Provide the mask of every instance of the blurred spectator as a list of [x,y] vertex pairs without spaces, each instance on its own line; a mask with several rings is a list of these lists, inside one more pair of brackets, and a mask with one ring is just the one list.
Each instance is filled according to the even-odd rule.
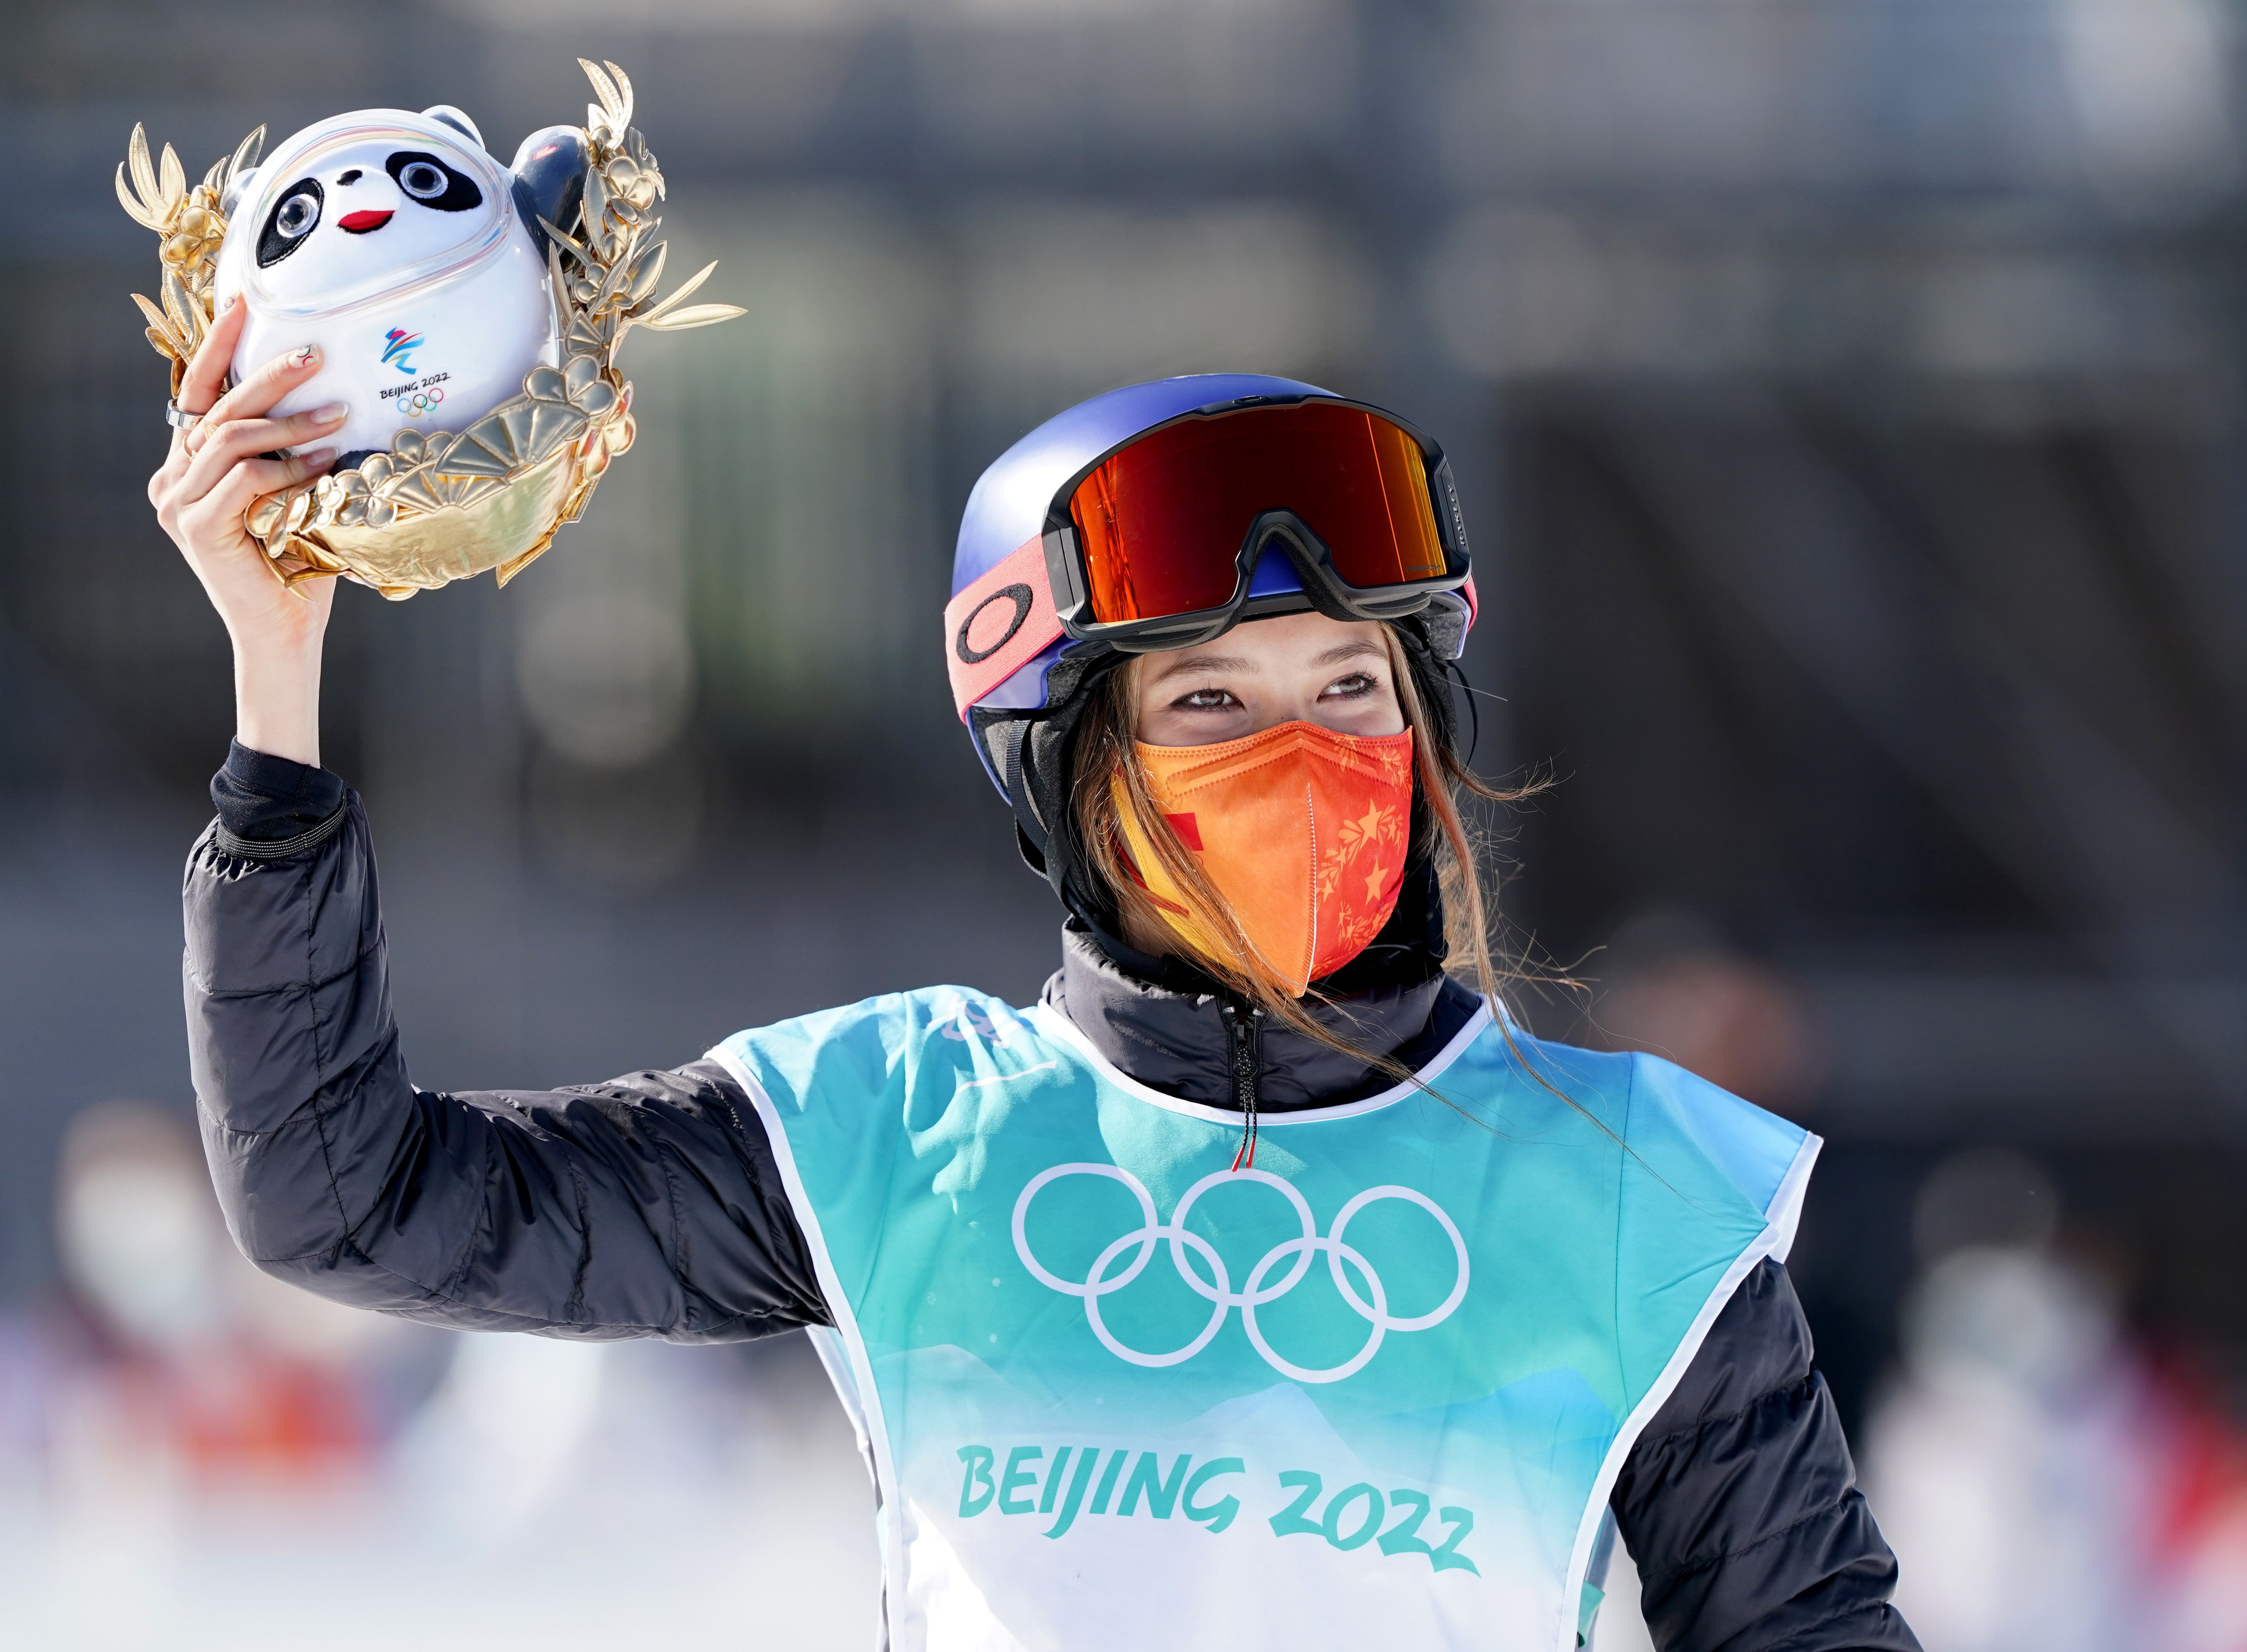
[[[0,1322],[0,1646],[123,1652],[356,1647],[537,1644],[558,1649],[628,1642],[651,1592],[675,1599],[666,1628],[681,1644],[721,1644],[749,1621],[793,1649],[859,1645],[875,1601],[870,1494],[844,1417],[801,1337],[725,1349],[577,1343],[519,1335],[454,1335],[338,1307],[270,1280],[242,1258],[222,1229],[200,1149],[178,1115],[139,1103],[87,1108],[65,1135],[54,1202],[65,1290],[45,1314]],[[415,1587],[335,1613],[372,1578],[410,1576]],[[578,1584],[604,1572],[632,1581],[588,1599]]]
[[1642,916],[1620,930],[1595,970],[1605,978],[1597,1009],[1598,1036],[1608,1048],[1643,1050],[1663,1056],[1729,1091],[1779,1111],[1811,1093],[1819,1075],[1818,1051],[1810,1022],[1798,995],[1780,976],[1729,949],[1711,927],[1688,914],[1664,911]]
[[1865,1442],[1867,1488],[1902,1567],[1897,1599],[1930,1649],[1964,1652],[2236,1652],[2247,1646],[2247,1439],[2179,1361],[2156,1359],[2123,1325],[2112,1280],[2059,1245],[2059,1201],[2044,1172],[2017,1154],[1977,1150],[1943,1159],[1925,1179],[1915,1210],[1914,1235],[1924,1270],[1905,1307],[1902,1372],[1875,1412]]
[[1903,1567],[1898,1601],[1929,1644],[1958,1652],[2110,1652],[2127,1645],[2148,1488],[2134,1431],[2142,1394],[2127,1353],[2116,1347],[2111,1307],[2080,1274],[2034,1249],[1973,1246],[1946,1258],[1924,1278],[1906,1315],[1906,1379],[1876,1414],[1867,1441],[1868,1493]]
[[38,1394],[51,1563],[44,1580],[86,1644],[124,1648],[166,1644],[183,1571],[182,1553],[199,1516],[217,1501],[290,1505],[349,1492],[370,1466],[370,1417],[346,1362],[387,1328],[269,1281],[240,1257],[222,1231],[199,1148],[176,1116],[140,1103],[113,1102],[86,1109],[74,1119],[63,1143],[54,1209],[66,1292],[47,1323]]
[[328,1303],[269,1280],[242,1259],[222,1229],[200,1150],[174,1115],[137,1103],[116,1102],[87,1109],[74,1120],[64,1143],[56,1205],[59,1245],[78,1330],[75,1433],[58,1437],[58,1449],[127,1450],[144,1464],[164,1458],[203,1483],[278,1486],[349,1481],[366,1470],[371,1444],[369,1408],[349,1372],[365,1349],[393,1330],[393,1323]]

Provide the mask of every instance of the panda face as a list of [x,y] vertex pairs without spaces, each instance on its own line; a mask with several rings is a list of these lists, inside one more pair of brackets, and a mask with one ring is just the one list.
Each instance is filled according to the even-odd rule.
[[347,129],[265,171],[248,224],[254,236],[243,276],[270,306],[304,312],[321,311],[410,283],[479,250],[506,232],[512,210],[505,173],[484,153],[437,135],[448,130],[432,121],[424,131]]

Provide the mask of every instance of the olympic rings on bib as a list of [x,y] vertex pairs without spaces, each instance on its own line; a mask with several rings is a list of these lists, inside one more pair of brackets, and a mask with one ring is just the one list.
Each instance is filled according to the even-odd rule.
[[414,418],[432,411],[445,399],[442,387],[433,387],[398,397],[393,404],[400,418]]
[[[1425,1195],[1400,1184],[1370,1187],[1347,1201],[1323,1237],[1301,1192],[1277,1175],[1254,1170],[1216,1171],[1192,1184],[1179,1200],[1169,1223],[1161,1222],[1146,1187],[1127,1171],[1108,1164],[1078,1163],[1056,1165],[1033,1177],[1018,1198],[1011,1220],[1014,1245],[1023,1265],[1042,1285],[1083,1300],[1088,1323],[1100,1343],[1120,1359],[1144,1369],[1182,1364],[1209,1345],[1236,1307],[1252,1345],[1272,1369],[1300,1382],[1327,1383],[1349,1377],[1373,1358],[1387,1333],[1425,1330],[1446,1321],[1464,1299],[1469,1282],[1469,1256],[1461,1233],[1448,1214]],[[1348,1223],[1370,1205],[1386,1199],[1404,1199],[1429,1212],[1442,1226],[1454,1251],[1456,1275],[1450,1294],[1427,1314],[1402,1317],[1390,1314],[1384,1284],[1369,1259],[1343,1239]],[[1082,1283],[1062,1280],[1037,1261],[1027,1239],[1026,1221],[1032,1201],[1050,1182],[1081,1174],[1105,1178],[1128,1187],[1139,1204],[1143,1225],[1114,1239],[1100,1252]],[[1316,1369],[1297,1366],[1272,1349],[1257,1322],[1257,1309],[1285,1295],[1301,1281],[1321,1252],[1342,1300],[1370,1328],[1366,1341],[1354,1355],[1339,1365]],[[1274,1246],[1252,1266],[1240,1291],[1232,1290],[1228,1272],[1214,1246],[1185,1227],[1188,1213],[1203,1193],[1216,1185],[1256,1182],[1277,1190],[1294,1209],[1301,1235]],[[1144,1353],[1122,1343],[1102,1319],[1101,1300],[1132,1283],[1163,1243],[1182,1282],[1212,1306],[1210,1317],[1184,1345],[1167,1352]],[[1189,1249],[1208,1267],[1206,1279],[1186,1261]],[[1111,1278],[1110,1270],[1135,1246],[1137,1253]],[[1287,1271],[1275,1282],[1268,1277],[1285,1263]],[[1364,1283],[1364,1295],[1351,1282],[1352,1273]]]

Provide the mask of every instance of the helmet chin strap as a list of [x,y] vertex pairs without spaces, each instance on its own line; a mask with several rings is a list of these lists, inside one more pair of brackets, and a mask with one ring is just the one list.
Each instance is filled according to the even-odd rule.
[[1068,911],[1091,922],[1097,915],[1072,893],[1076,870],[1070,807],[1071,777],[1076,739],[1094,683],[1125,663],[1125,657],[1103,648],[1067,653],[1050,668],[1051,709],[1031,712],[969,710],[969,728],[1009,803],[1023,860],[1035,871],[1047,878]]

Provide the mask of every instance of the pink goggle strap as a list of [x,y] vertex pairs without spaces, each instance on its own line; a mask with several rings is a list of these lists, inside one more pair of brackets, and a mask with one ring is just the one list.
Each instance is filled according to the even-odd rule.
[[1030,538],[948,602],[945,611],[945,640],[946,664],[956,708],[964,721],[970,708],[1064,635],[1053,600],[1042,535]]
[[[945,611],[946,666],[957,712],[964,722],[969,709],[1064,635],[1052,597],[1042,535],[1028,540],[948,603]],[[1479,606],[1472,577],[1459,590],[1468,607],[1466,629],[1472,630]]]

